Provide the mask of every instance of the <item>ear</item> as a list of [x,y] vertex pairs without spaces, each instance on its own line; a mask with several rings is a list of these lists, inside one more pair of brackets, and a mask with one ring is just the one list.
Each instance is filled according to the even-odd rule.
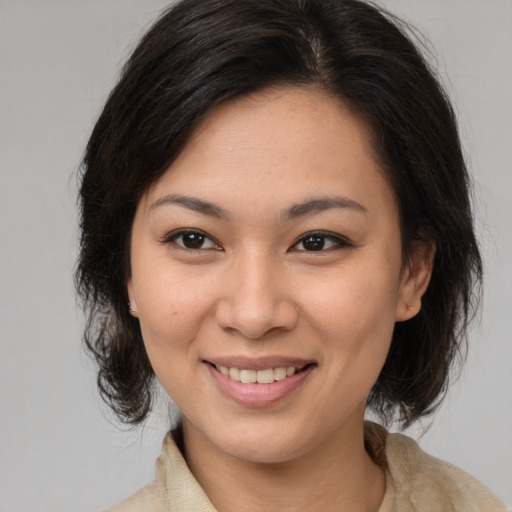
[[129,278],[127,282],[128,307],[130,313],[133,317],[138,318],[137,304],[135,298],[135,296],[133,290],[133,283],[131,278]]
[[427,288],[431,277],[435,252],[435,244],[431,241],[420,241],[414,242],[409,260],[405,265],[402,274],[396,313],[396,321],[401,322],[409,319],[415,316],[421,308],[421,299]]

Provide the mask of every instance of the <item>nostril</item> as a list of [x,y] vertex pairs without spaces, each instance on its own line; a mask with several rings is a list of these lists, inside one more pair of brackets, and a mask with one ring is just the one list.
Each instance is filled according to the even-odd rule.
[[264,304],[254,300],[242,302],[236,297],[231,297],[221,301],[218,305],[215,312],[215,317],[218,324],[222,329],[231,334],[242,336],[248,339],[255,340],[265,339],[281,331],[288,331],[294,328],[297,324],[299,315],[298,311],[290,301],[281,299],[275,302],[267,301]]

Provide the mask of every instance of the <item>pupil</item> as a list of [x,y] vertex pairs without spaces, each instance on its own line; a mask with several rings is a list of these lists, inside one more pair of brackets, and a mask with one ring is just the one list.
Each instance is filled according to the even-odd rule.
[[303,243],[305,249],[311,251],[317,251],[323,249],[325,240],[323,236],[319,235],[311,235],[304,240]]
[[189,233],[183,235],[183,242],[186,247],[192,249],[196,249],[200,248],[203,244],[205,236],[199,233]]

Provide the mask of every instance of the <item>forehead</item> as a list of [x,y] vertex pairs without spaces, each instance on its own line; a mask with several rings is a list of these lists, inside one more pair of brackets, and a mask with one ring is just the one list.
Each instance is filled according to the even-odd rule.
[[[208,150],[211,156],[225,156],[225,151],[229,146],[232,157],[242,154],[244,158],[255,156],[261,159],[264,153],[270,159],[274,156],[278,157],[281,150],[291,150],[289,156],[295,156],[299,161],[305,156],[311,157],[320,155],[322,151],[340,146],[357,148],[370,155],[372,151],[370,132],[361,120],[350,113],[349,109],[337,99],[315,88],[271,88],[225,102],[212,111],[197,127],[186,147],[185,152]],[[351,151],[345,151],[347,157]]]
[[371,201],[373,196],[391,193],[384,173],[374,157],[370,132],[364,123],[339,101],[323,92],[310,88],[282,88],[266,90],[225,102],[212,111],[199,125],[178,157],[160,179],[151,188],[148,195],[152,201],[167,193],[192,194],[229,202],[243,194],[256,210],[258,205],[282,205],[304,199],[300,196],[352,195],[355,201],[359,195]]

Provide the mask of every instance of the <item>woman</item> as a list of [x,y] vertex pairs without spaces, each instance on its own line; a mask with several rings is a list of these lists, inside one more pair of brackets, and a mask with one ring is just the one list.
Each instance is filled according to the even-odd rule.
[[422,452],[412,440],[363,421],[367,406],[377,413],[385,425],[396,419],[406,426],[434,411],[446,391],[450,367],[460,348],[476,304],[481,267],[468,198],[468,180],[453,112],[439,84],[397,20],[358,0],[185,0],[170,8],[148,32],[130,58],[95,127],[84,157],[81,192],[82,238],[77,283],[90,317],[84,340],[99,364],[99,391],[122,420],[136,425],[150,413],[155,377],[183,413],[180,425],[165,439],[154,482],[112,510],[344,510],[348,511],[445,510],[505,510],[497,499],[469,475]]

